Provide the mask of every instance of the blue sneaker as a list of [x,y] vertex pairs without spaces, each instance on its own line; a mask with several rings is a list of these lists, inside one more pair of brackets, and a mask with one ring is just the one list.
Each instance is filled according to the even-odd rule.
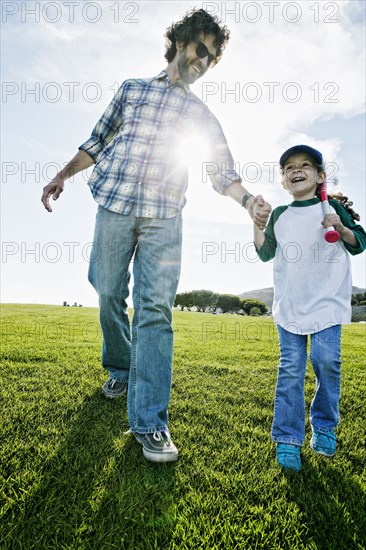
[[294,445],[292,444],[278,443],[276,449],[276,455],[277,461],[281,468],[285,470],[293,470],[300,473],[301,467],[300,446]]
[[312,431],[313,433],[310,442],[310,446],[313,451],[324,456],[331,457],[335,455],[336,451],[336,436],[334,431],[323,433],[316,431],[312,426]]

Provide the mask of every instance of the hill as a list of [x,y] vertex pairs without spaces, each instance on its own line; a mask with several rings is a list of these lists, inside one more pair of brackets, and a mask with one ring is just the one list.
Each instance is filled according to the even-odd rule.
[[260,300],[266,304],[269,309],[272,307],[273,299],[273,287],[269,287],[267,288],[259,289],[245,292],[241,294],[239,294],[239,297],[245,299],[256,299]]

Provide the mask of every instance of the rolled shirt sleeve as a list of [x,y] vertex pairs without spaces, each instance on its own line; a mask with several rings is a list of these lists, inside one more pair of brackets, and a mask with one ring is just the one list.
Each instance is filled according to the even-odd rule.
[[124,83],[123,83],[106,109],[96,124],[89,139],[79,146],[79,149],[85,150],[94,160],[96,162],[98,158],[110,141],[114,138],[122,124],[123,95],[124,91]]
[[363,227],[355,222],[350,214],[346,210],[341,203],[336,200],[331,199],[329,203],[335,210],[341,219],[343,225],[351,230],[354,234],[358,242],[358,246],[354,247],[348,243],[344,242],[344,246],[351,255],[356,255],[362,253],[366,248],[366,233]]
[[255,245],[256,250],[259,257],[264,263],[273,259],[276,253],[277,243],[274,231],[274,225],[275,221],[278,216],[278,211],[277,213],[275,209],[271,214],[270,218],[266,227],[264,231],[265,239],[260,249]]

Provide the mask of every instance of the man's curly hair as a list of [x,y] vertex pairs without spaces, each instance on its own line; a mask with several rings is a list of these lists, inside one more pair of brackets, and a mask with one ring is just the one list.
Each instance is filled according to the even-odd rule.
[[229,39],[230,35],[228,28],[224,25],[220,25],[220,21],[216,16],[212,16],[202,9],[190,11],[186,13],[182,20],[172,24],[167,30],[165,35],[166,39],[166,48],[165,57],[169,63],[173,60],[177,51],[176,43],[182,43],[184,48],[192,41],[197,41],[201,33],[205,35],[212,34],[215,36],[214,43],[216,50],[216,56],[212,63],[212,66],[217,64],[222,56],[225,47]]

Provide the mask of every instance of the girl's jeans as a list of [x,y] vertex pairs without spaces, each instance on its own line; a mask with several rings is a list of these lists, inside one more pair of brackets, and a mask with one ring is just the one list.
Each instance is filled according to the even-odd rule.
[[[307,335],[298,335],[287,331],[278,325],[280,349],[280,362],[275,396],[274,417],[272,428],[272,441],[302,446],[305,438],[305,412],[304,389],[307,355]],[[310,421],[315,430],[325,433],[334,429],[339,424],[340,374],[340,353],[341,325],[336,325],[319,332],[310,335],[311,345],[310,357],[316,377],[316,391],[310,407]]]
[[[173,347],[172,308],[179,280],[181,259],[182,221],[181,215],[168,219],[136,218],[133,209],[129,215],[123,215],[98,207],[94,238],[89,269],[89,280],[99,294],[100,320],[103,337],[102,362],[110,377],[121,381],[128,380],[128,412],[131,432],[148,433],[166,430],[168,423],[168,406],[171,388]],[[126,300],[129,294],[128,284],[130,279],[129,265],[133,256],[133,274],[134,278],[133,299],[134,311],[131,336]]]

